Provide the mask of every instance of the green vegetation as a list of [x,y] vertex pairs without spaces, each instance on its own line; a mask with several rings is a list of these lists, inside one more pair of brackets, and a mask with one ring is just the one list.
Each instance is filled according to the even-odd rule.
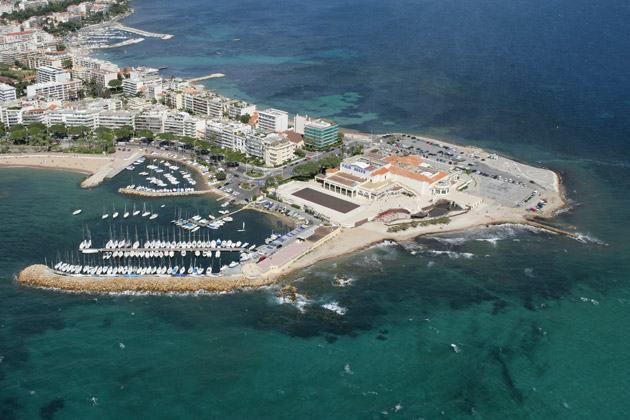
[[114,136],[115,136],[117,140],[121,140],[128,141],[131,137],[134,131],[132,126],[125,125],[121,127],[114,130]]
[[226,179],[227,177],[225,173],[226,172],[217,172],[216,175],[216,177],[218,181],[222,181]]
[[17,96],[20,97],[25,95],[26,86],[27,86],[35,82],[35,78],[29,78],[29,76],[34,76],[36,72],[23,66],[16,62],[16,67],[12,67],[11,65],[4,63],[0,63],[0,76],[5,77],[6,79],[5,83],[15,88]]
[[108,87],[109,85],[110,89],[115,89],[115,90],[117,93],[122,85],[122,81],[117,79],[113,79],[108,82]]
[[265,176],[263,174],[259,172],[248,171],[247,170],[246,175],[253,178],[257,178]]
[[[129,6],[123,1],[119,1],[109,5],[109,13],[93,13],[89,14],[79,22],[61,22],[55,26],[44,24],[41,28],[52,35],[62,35],[79,29],[84,26],[111,20],[112,17],[125,13],[129,10]],[[46,6],[14,11],[10,13],[5,13],[1,16],[10,20],[16,20],[21,23],[30,18],[36,16],[46,16],[55,13],[67,11],[68,7],[79,3],[74,0],[61,0],[63,1],[51,2]],[[65,46],[61,45],[64,50]]]
[[304,158],[306,156],[306,152],[304,150],[300,149],[296,149],[294,153],[298,158]]
[[249,114],[245,114],[245,115],[240,116],[239,120],[243,123],[246,124],[250,122],[251,116]]
[[388,228],[387,231],[391,233],[402,231],[419,226],[426,227],[424,226],[443,224],[449,224],[451,220],[449,217],[444,216],[439,218],[429,220],[421,221],[417,221],[407,222],[395,225]]
[[313,162],[308,162],[301,165],[296,166],[293,171],[295,178],[299,180],[307,180],[312,178],[319,173],[320,169],[319,165]]

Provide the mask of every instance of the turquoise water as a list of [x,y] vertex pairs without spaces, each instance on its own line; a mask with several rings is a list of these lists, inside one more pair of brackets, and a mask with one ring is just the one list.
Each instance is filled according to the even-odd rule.
[[[289,110],[330,117],[365,131],[407,130],[481,145],[561,172],[571,206],[556,222],[573,226],[587,238],[587,243],[529,228],[502,226],[421,238],[401,245],[386,243],[334,261],[323,262],[283,279],[309,296],[298,304],[283,303],[275,297],[280,286],[220,295],[79,295],[19,287],[12,278],[21,268],[73,249],[80,240],[83,221],[95,235],[108,235],[109,225],[100,220],[101,209],[144,202],[114,193],[119,186],[131,183],[126,174],[93,190],[80,190],[81,174],[29,169],[0,169],[0,418],[117,418],[337,418],[341,419],[524,418],[530,419],[627,418],[630,344],[627,325],[630,285],[627,236],[630,214],[628,148],[630,93],[627,23],[630,11],[622,2],[567,2],[430,1],[273,2],[134,1],[137,13],[125,22],[138,28],[175,34],[170,41],[151,40],[106,54],[121,64],[169,65],[168,72],[191,77],[221,71],[229,76],[209,83],[224,93]],[[216,213],[217,204],[209,197],[149,201],[165,224],[177,209]],[[253,213],[243,215],[249,227],[258,222],[261,229],[246,234],[263,236],[279,228],[275,219]],[[334,284],[339,273],[351,279],[344,288]],[[84,208],[81,216],[70,216],[75,208]]]

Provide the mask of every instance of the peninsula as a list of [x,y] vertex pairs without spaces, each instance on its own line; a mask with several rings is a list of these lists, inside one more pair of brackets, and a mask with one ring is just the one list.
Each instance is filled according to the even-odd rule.
[[[88,238],[78,245],[81,263],[59,259],[48,265],[29,266],[17,274],[19,284],[84,292],[188,292],[202,290],[220,292],[236,288],[257,287],[278,282],[284,275],[321,261],[352,253],[384,240],[403,242],[418,236],[506,223],[525,224],[580,238],[545,221],[565,206],[560,178],[553,171],[521,163],[475,147],[466,147],[416,135],[397,133],[371,135],[340,129],[335,122],[272,109],[258,109],[255,104],[222,96],[194,82],[226,75],[219,73],[187,80],[161,77],[159,69],[141,67],[121,70],[116,64],[89,56],[91,49],[138,43],[128,33],[168,40],[172,36],[134,29],[120,24],[115,14],[101,23],[58,33],[59,23],[46,29],[28,29],[28,20],[3,22],[20,31],[3,30],[0,52],[19,47],[21,53],[14,57],[21,66],[10,70],[30,78],[28,84],[1,85],[0,117],[9,139],[1,144],[0,166],[29,166],[77,171],[90,174],[81,187],[92,188],[126,170],[137,172],[136,182],[119,189],[120,193],[156,200],[164,197],[185,200],[186,196],[213,193],[225,201],[221,207],[242,205],[240,210],[221,209],[219,217],[201,209],[199,214],[170,221],[178,233],[163,229],[141,241],[121,232],[128,220],[154,220],[158,215],[146,210],[102,215],[102,219],[120,224],[121,235],[113,235],[101,245]],[[216,232],[243,208],[284,217],[290,229],[282,234],[272,233],[263,244],[251,245],[234,240],[220,240]],[[79,6],[94,13],[103,13],[103,3],[84,2]],[[118,17],[130,10],[120,5]]]

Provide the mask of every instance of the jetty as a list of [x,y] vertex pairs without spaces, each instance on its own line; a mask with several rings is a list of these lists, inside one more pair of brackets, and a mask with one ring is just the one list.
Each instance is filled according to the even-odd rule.
[[225,74],[221,73],[216,73],[191,79],[188,79],[189,82],[197,82],[210,79],[216,78],[220,78],[225,77]]
[[90,188],[98,186],[106,179],[111,179],[124,170],[131,162],[135,161],[138,157],[144,155],[140,150],[126,159],[122,159],[118,160],[114,159],[109,163],[87,178],[81,183],[81,187],[86,188]]
[[210,190],[179,191],[172,192],[152,191],[148,191],[129,188],[119,188],[118,192],[120,193],[139,196],[146,197],[161,197],[184,196],[193,196],[209,194],[216,194],[214,191]]
[[144,38],[138,38],[134,39],[130,39],[117,43],[109,45],[102,46],[98,46],[88,47],[91,49],[111,49],[116,48],[123,47],[139,43],[145,40]]
[[174,36],[170,34],[165,34],[155,33],[134,28],[125,25],[118,22],[111,25],[112,28],[117,29],[128,32],[147,37],[152,37],[159,38],[165,40],[169,39]]

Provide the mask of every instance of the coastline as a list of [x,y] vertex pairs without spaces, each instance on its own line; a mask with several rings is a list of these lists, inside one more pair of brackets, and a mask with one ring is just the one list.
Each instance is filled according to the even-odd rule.
[[[100,293],[148,292],[155,293],[190,292],[204,291],[213,292],[224,292],[237,289],[267,286],[281,282],[285,276],[320,262],[354,254],[384,241],[400,243],[409,241],[420,236],[458,231],[504,224],[524,225],[569,236],[580,241],[580,235],[538,222],[522,209],[505,208],[495,203],[483,202],[478,208],[452,218],[450,224],[440,225],[419,226],[400,232],[387,232],[388,226],[374,221],[352,228],[342,228],[338,234],[326,241],[326,246],[315,247],[286,264],[263,274],[248,276],[244,274],[230,277],[214,276],[161,277],[157,276],[127,277],[102,277],[59,275],[44,265],[28,266],[17,275],[17,282],[24,285],[77,292]],[[124,169],[128,164],[124,156],[99,158],[98,162],[92,155],[12,155],[0,156],[0,166],[17,166],[13,163],[9,165],[1,158],[22,158],[29,163],[23,166],[65,170],[76,170],[77,162],[83,162],[84,172],[92,172],[91,180],[97,173],[103,174],[105,168],[108,174],[111,169],[108,165],[114,161]],[[537,219],[548,220],[568,204],[563,195],[564,189],[559,175],[552,170],[543,169],[553,174],[553,199],[541,214],[537,214]],[[129,153],[135,160],[139,153],[150,158],[161,158],[180,161],[171,157],[162,156],[159,149],[139,149]],[[178,156],[182,163],[196,170],[199,175],[203,175],[201,168],[182,162],[190,159],[184,156]],[[54,157],[63,158],[62,162],[50,163],[46,160]],[[512,159],[502,158],[506,163],[515,163]],[[526,164],[518,164],[537,169],[542,169]],[[206,192],[217,193],[212,187]],[[253,263],[243,266],[243,271]],[[87,167],[85,161],[94,164]],[[461,150],[466,147],[457,145]],[[482,149],[474,148],[478,153]]]
[[[229,277],[205,277],[201,276],[169,277],[146,276],[140,277],[102,277],[59,275],[44,265],[32,265],[21,271],[17,277],[18,283],[33,286],[85,292],[154,292],[158,293],[207,291],[220,292],[242,288],[259,287],[277,283],[285,276],[322,261],[354,254],[384,241],[405,242],[420,236],[465,230],[503,224],[527,225],[557,233],[565,234],[579,240],[578,235],[538,223],[522,209],[506,208],[490,199],[468,213],[453,217],[451,223],[443,225],[420,226],[396,233],[387,232],[387,225],[372,221],[356,228],[343,228],[323,246],[314,247],[296,259],[274,270],[258,276],[241,275]],[[39,157],[52,158],[57,156],[36,155],[24,157],[27,163],[3,164],[0,154],[0,166],[24,166],[76,171],[93,174],[80,184],[87,188],[96,186],[108,177],[113,177],[130,163],[117,157],[100,165],[86,165],[84,161],[78,171],[75,162],[64,160],[57,164],[45,161],[35,162]],[[510,158],[499,156],[496,161],[486,162],[491,166],[506,168],[525,167],[552,173],[551,178],[547,184],[551,190],[553,198],[545,210],[535,215],[541,219],[548,220],[568,205],[564,196],[564,189],[560,175],[551,169],[538,167]],[[455,143],[450,141],[413,134],[420,139],[451,146],[470,153],[487,154],[491,153],[479,147]],[[185,164],[203,177],[202,169],[173,158],[162,156],[159,149],[133,148],[135,158],[140,153],[150,158],[170,159]],[[369,141],[373,135],[350,129],[341,129],[347,136]],[[208,184],[206,178],[200,187],[205,193],[222,194]],[[73,159],[86,158],[98,159],[90,155],[70,155]],[[188,80],[194,82],[221,75],[216,74]],[[109,24],[125,19],[128,15],[110,20]],[[120,191],[133,194],[133,191]],[[191,159],[183,156],[179,159]],[[146,195],[140,191],[137,195]],[[61,154],[62,158],[70,156]]]
[[[256,288],[281,283],[284,277],[320,262],[356,254],[377,244],[389,241],[399,244],[413,240],[417,237],[507,224],[527,226],[559,234],[565,234],[579,241],[579,235],[551,228],[531,220],[523,219],[515,215],[496,218],[499,214],[482,212],[483,208],[478,211],[455,216],[448,225],[439,225],[419,226],[403,232],[393,233],[386,232],[386,227],[376,222],[369,222],[358,228],[343,228],[330,239],[322,242],[327,246],[316,246],[286,265],[260,275],[247,275],[243,273],[231,277],[214,276],[210,277],[200,276],[174,277],[170,276],[106,277],[58,275],[50,268],[40,264],[29,266],[22,270],[16,277],[18,283],[28,286],[87,293],[113,293],[146,292],[152,293],[223,292],[248,288]],[[253,272],[251,263],[243,266],[243,271]]]

